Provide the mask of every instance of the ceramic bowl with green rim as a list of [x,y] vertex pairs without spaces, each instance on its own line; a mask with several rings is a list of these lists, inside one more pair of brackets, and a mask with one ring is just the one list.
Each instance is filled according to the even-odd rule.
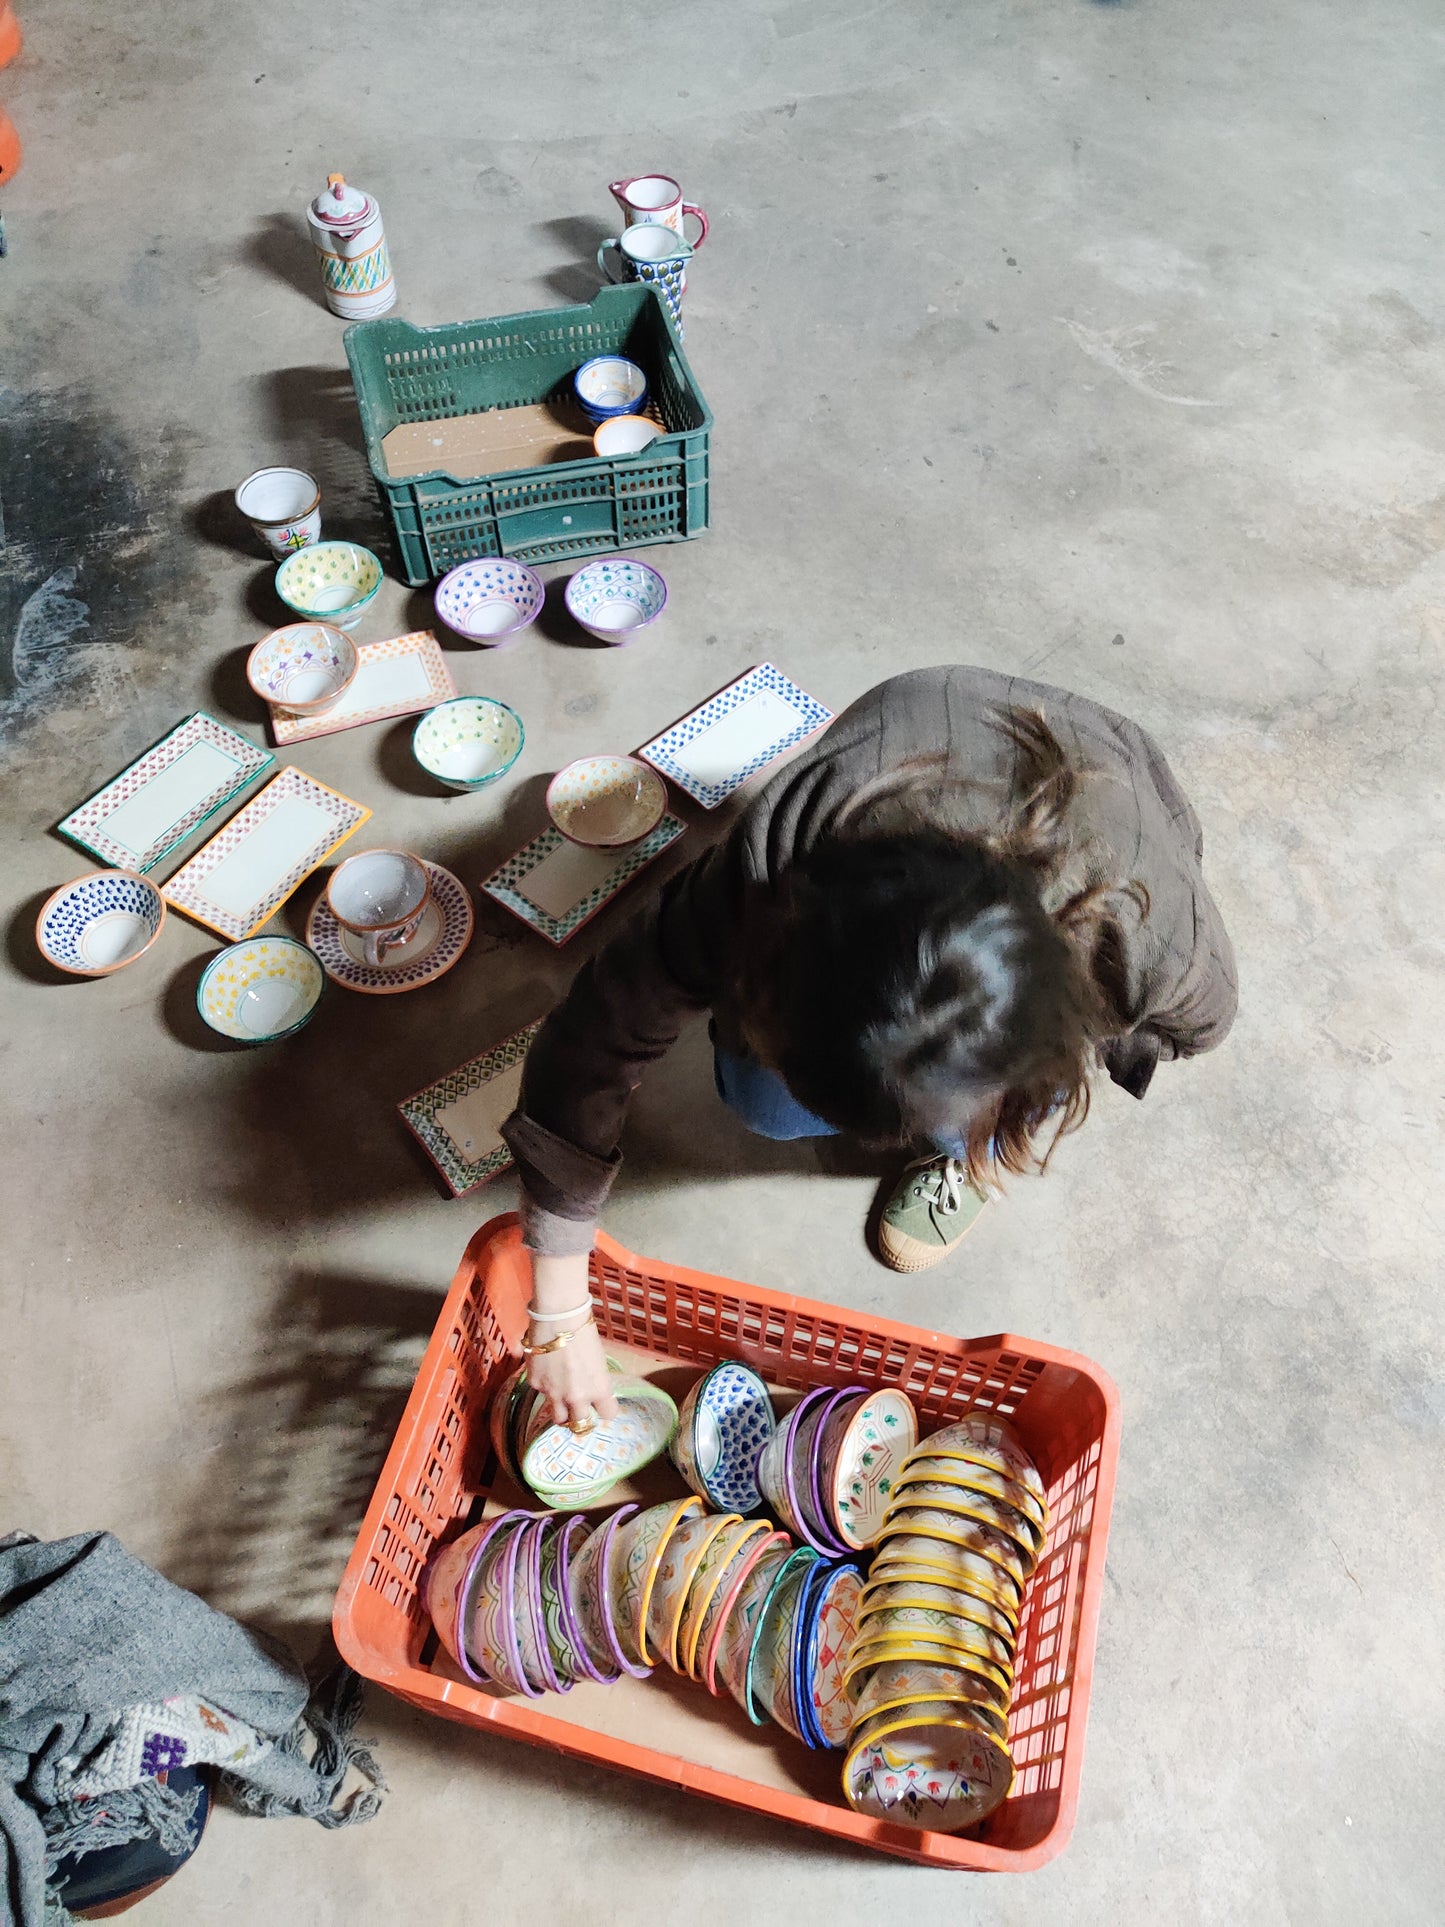
[[219,1034],[245,1044],[256,1045],[277,1041],[298,1032],[314,1014],[325,980],[321,965],[310,948],[286,936],[261,936],[239,942],[218,953],[205,968],[197,988],[197,1008],[204,1021]]
[[483,789],[507,774],[517,762],[526,741],[521,718],[505,704],[488,697],[462,696],[440,703],[420,717],[412,736],[413,753],[419,765],[444,786],[463,793]]
[[772,1680],[784,1660],[804,1575],[820,1557],[816,1549],[805,1545],[794,1550],[779,1567],[757,1618],[744,1675],[745,1686],[744,1709],[754,1725],[763,1724],[772,1708]]
[[351,541],[334,540],[318,542],[287,557],[276,570],[275,586],[282,603],[302,617],[327,622],[346,631],[352,629],[379,592],[383,574],[381,563],[373,552]]

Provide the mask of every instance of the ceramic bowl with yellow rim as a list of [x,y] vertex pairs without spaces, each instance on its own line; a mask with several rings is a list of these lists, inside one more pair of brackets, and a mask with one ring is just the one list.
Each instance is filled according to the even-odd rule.
[[889,1533],[895,1529],[904,1536],[931,1538],[944,1544],[979,1552],[989,1559],[1018,1586],[1020,1595],[1033,1569],[1034,1560],[1019,1540],[989,1524],[957,1510],[934,1508],[903,1508],[889,1520]]
[[[952,1487],[945,1491],[918,1497],[908,1488],[899,1494],[895,1504],[897,1508],[909,1507],[909,1516],[929,1515],[972,1521],[1012,1541],[1024,1556],[1025,1578],[1033,1571],[1042,1555],[1045,1541],[1042,1530],[1016,1510],[986,1495],[960,1487]],[[890,1521],[897,1514],[890,1510]]]
[[695,1676],[714,1697],[720,1697],[724,1688],[720,1670],[724,1641],[735,1628],[734,1611],[747,1593],[754,1574],[767,1560],[781,1561],[791,1549],[791,1542],[785,1532],[771,1530],[745,1544],[724,1576],[724,1580],[708,1606],[698,1634]]
[[962,1667],[905,1660],[879,1665],[868,1672],[851,1706],[854,1727],[894,1707],[930,1702],[947,1702],[972,1705],[1001,1739],[1006,1738],[1007,1720],[995,1683]]
[[996,1467],[1028,1488],[1041,1502],[1046,1500],[1045,1486],[1035,1461],[1015,1430],[1006,1420],[984,1412],[975,1411],[924,1438],[918,1447],[919,1455],[953,1456]]
[[911,1661],[934,1665],[954,1665],[971,1671],[993,1684],[998,1691],[1000,1708],[1006,1708],[1013,1685],[1013,1672],[998,1665],[981,1654],[942,1641],[927,1641],[914,1636],[892,1635],[871,1639],[856,1636],[843,1669],[844,1682],[853,1697],[861,1690],[862,1677],[880,1665]]
[[555,774],[548,786],[545,799],[547,811],[555,827],[571,841],[588,847],[621,848],[647,836],[659,824],[666,808],[666,789],[660,774],[638,759],[620,755],[594,755],[575,760]]
[[[986,1535],[986,1528],[977,1527],[977,1541],[955,1542],[913,1532],[891,1532],[883,1541],[870,1569],[870,1581],[924,1579],[978,1595],[1016,1615],[1022,1609],[1023,1581],[1004,1569],[981,1547]],[[1019,1564],[1017,1548],[1004,1541],[1008,1556]]]
[[612,1616],[621,1650],[629,1660],[651,1666],[656,1661],[647,1642],[647,1617],[656,1571],[665,1552],[668,1539],[683,1520],[702,1513],[702,1502],[693,1494],[680,1501],[668,1502],[645,1509],[626,1521],[620,1531],[606,1572],[611,1591]]
[[369,550],[351,541],[329,540],[313,544],[288,556],[275,571],[275,588],[282,602],[299,616],[351,630],[380,590],[383,574],[380,560]]
[[421,767],[438,782],[460,794],[482,790],[506,775],[520,758],[525,742],[525,731],[519,715],[504,703],[488,697],[465,696],[449,699],[427,711],[418,722],[412,734],[412,753]]
[[955,1833],[979,1823],[1007,1799],[1014,1771],[1007,1749],[997,1738],[961,1716],[924,1708],[918,1719],[910,1708],[874,1723],[850,1745],[843,1772],[843,1791],[853,1809],[869,1817],[921,1830]]
[[653,1658],[663,1657],[674,1671],[684,1671],[678,1645],[683,1614],[692,1582],[710,1547],[729,1526],[742,1523],[737,1515],[702,1514],[682,1521],[669,1537],[655,1574],[647,1610],[646,1631],[648,1650]]
[[141,958],[158,939],[165,922],[166,905],[157,886],[137,873],[111,868],[87,873],[54,891],[40,908],[35,927],[36,944],[45,960],[66,974],[97,977],[111,974]]
[[994,1499],[1021,1513],[1045,1536],[1047,1532],[1047,1507],[1027,1487],[994,1469],[959,1460],[915,1460],[899,1474],[895,1487],[895,1497],[901,1501],[902,1492],[921,1493],[923,1503],[928,1503],[930,1494],[944,1495],[961,1490],[971,1491]]
[[293,1034],[309,1023],[321,996],[326,978],[317,957],[304,944],[285,936],[261,936],[235,944],[217,954],[205,968],[196,990],[197,1011],[210,1028],[232,1040],[254,1045],[277,1041]]
[[335,624],[319,621],[303,621],[274,629],[253,647],[247,659],[246,673],[249,686],[267,703],[296,715],[316,715],[334,706],[354,681],[360,667],[356,644]]
[[677,1646],[679,1669],[696,1679],[701,1635],[713,1598],[741,1571],[747,1550],[760,1541],[771,1529],[769,1522],[762,1520],[745,1520],[735,1516],[707,1548],[691,1580],[678,1629]]
[[860,1612],[856,1629],[856,1639],[863,1640],[898,1634],[928,1640],[937,1639],[980,1654],[1007,1671],[1013,1669],[1015,1648],[1011,1639],[968,1615],[930,1607],[874,1605]]
[[860,1598],[859,1613],[873,1614],[891,1609],[909,1608],[951,1613],[972,1619],[1016,1647],[1019,1621],[1017,1612],[1010,1612],[993,1602],[958,1589],[911,1579],[897,1581],[886,1578],[866,1585]]

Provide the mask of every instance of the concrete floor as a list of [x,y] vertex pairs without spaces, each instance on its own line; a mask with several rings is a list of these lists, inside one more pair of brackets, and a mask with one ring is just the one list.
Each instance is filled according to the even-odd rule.
[[[374,807],[369,833],[448,861],[473,885],[536,818],[540,777],[576,753],[629,746],[764,655],[837,707],[891,670],[970,658],[1063,681],[1137,716],[1160,736],[1207,824],[1211,880],[1239,945],[1244,1008],[1225,1050],[1163,1074],[1143,1107],[1108,1089],[1046,1182],[1019,1184],[949,1267],[907,1283],[883,1273],[860,1242],[869,1181],[821,1176],[811,1152],[753,1145],[714,1107],[696,1037],[642,1091],[608,1228],[635,1249],[963,1332],[1013,1329],[1096,1357],[1121,1385],[1126,1421],[1082,1803],[1068,1854],[1024,1881],[928,1874],[429,1720],[375,1694],[367,1712],[394,1789],[382,1819],[353,1833],[219,1817],[201,1855],[145,1917],[164,1923],[732,1920],[1438,1922],[1445,1907],[1441,1482],[1445,1365],[1439,1290],[1445,593],[1438,126],[1443,40],[1424,0],[1148,7],[1067,0],[643,7],[603,36],[596,8],[296,4],[286,11],[52,0],[0,90],[27,143],[24,173],[7,193],[5,518],[8,896],[4,1512],[46,1537],[104,1525],[175,1577],[313,1648],[418,1354],[467,1235],[512,1193],[443,1202],[392,1106],[553,999],[605,923],[558,956],[497,912],[443,985],[386,1003],[335,993],[299,1040],[262,1054],[215,1049],[191,1014],[210,935],[175,915],[151,958],[107,982],[52,982],[28,938],[39,897],[85,866],[49,826],[197,705],[262,734],[238,665],[279,610],[225,500],[250,467],[292,459],[322,475],[330,530],[380,540],[336,323],[320,305],[302,219],[306,200],[338,166],[381,198],[407,318],[425,323],[553,304],[590,292],[612,175],[665,165],[714,218],[688,301],[689,351],[717,418],[713,533],[658,555],[673,590],[665,623],[623,656],[538,631],[505,657],[449,647],[458,686],[512,701],[529,727],[521,778],[493,801],[425,794],[395,724],[324,739],[286,757]],[[416,626],[426,602],[389,580],[364,637]]]

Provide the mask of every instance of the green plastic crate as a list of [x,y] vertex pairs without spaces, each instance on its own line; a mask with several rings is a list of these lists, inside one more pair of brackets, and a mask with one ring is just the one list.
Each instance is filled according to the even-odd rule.
[[[504,555],[532,564],[695,537],[708,527],[710,413],[691,372],[662,295],[653,287],[638,284],[603,288],[589,304],[428,328],[388,317],[349,326],[344,337],[373,475],[392,521],[406,581],[420,586],[473,556]],[[442,470],[395,480],[386,474],[381,441],[397,425],[540,402],[570,390],[571,375],[583,362],[603,354],[620,354],[642,366],[667,432],[639,453],[457,478]]]

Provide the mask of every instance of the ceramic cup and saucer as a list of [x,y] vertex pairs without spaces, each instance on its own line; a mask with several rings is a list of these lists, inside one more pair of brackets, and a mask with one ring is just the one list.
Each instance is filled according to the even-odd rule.
[[449,970],[465,950],[473,930],[473,909],[463,883],[443,867],[403,851],[381,850],[360,853],[339,865],[309,915],[306,940],[330,978],[346,987],[370,994],[397,994],[433,981]]

